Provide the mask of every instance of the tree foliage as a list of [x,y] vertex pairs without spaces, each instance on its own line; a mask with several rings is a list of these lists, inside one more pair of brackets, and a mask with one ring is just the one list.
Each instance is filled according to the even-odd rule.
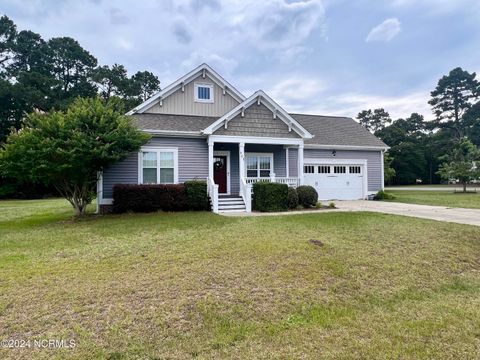
[[436,87],[431,93],[431,99],[429,102],[436,117],[437,126],[453,130],[458,140],[465,135],[465,126],[462,120],[463,115],[469,110],[472,105],[480,97],[480,84],[476,79],[476,74],[465,71],[461,68],[457,67],[441,78]]
[[379,108],[372,111],[371,109],[361,111],[357,116],[357,119],[361,125],[362,125],[368,130],[374,133],[383,129],[392,122],[389,113],[382,108]]
[[463,191],[466,192],[466,187],[469,182],[480,177],[480,168],[479,164],[480,158],[480,150],[468,139],[463,138],[457,143],[450,154],[445,155],[443,158],[444,161],[441,165],[438,172],[442,178],[448,181],[459,181],[463,186]]
[[31,113],[20,131],[11,135],[0,154],[0,172],[6,177],[53,186],[73,205],[76,215],[83,215],[87,206],[95,196],[96,190],[97,174],[110,165],[125,158],[129,153],[137,151],[150,137],[136,129],[131,123],[129,118],[122,115],[117,102],[104,102],[97,98],[90,99],[78,99],[65,111],[54,111],[47,114]]
[[159,89],[159,79],[150,72],[138,72],[129,78],[123,65],[115,64],[111,67],[107,66],[97,66],[97,59],[80,45],[75,39],[68,37],[57,37],[46,41],[37,33],[27,30],[18,31],[15,23],[6,16],[1,16],[0,21],[0,81],[0,112],[0,145],[4,142],[10,131],[19,129],[26,114],[36,111],[64,110],[78,97],[96,97],[99,93],[105,101],[114,96],[122,101],[127,109],[137,105]]

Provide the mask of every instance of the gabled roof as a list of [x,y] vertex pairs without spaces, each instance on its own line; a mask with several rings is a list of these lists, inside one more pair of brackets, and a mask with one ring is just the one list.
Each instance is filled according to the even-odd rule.
[[[289,115],[315,136],[310,139],[305,139],[305,146],[315,148],[327,148],[331,149],[336,147],[358,149],[386,149],[389,147],[351,118],[344,117],[298,114],[291,114]],[[218,117],[212,117],[184,115],[143,113],[131,115],[135,124],[139,129],[152,134],[201,136],[203,130],[217,121]]]
[[144,102],[128,112],[127,115],[131,115],[137,113],[143,113],[157,101],[164,99],[195,79],[199,76],[208,77],[216,84],[221,87],[235,99],[239,102],[245,101],[245,96],[208,65],[204,63],[199,66],[152,96]]
[[213,133],[227,122],[231,120],[236,116],[256,102],[265,105],[268,109],[272,111],[274,117],[279,119],[287,124],[291,130],[293,130],[305,139],[309,139],[314,136],[292,117],[279,105],[264,92],[262,90],[258,90],[226,114],[210,125],[203,130],[203,133],[209,135]]
[[335,146],[348,147],[354,148],[357,147],[363,147],[383,149],[387,149],[388,146],[353,119],[348,117],[325,116],[317,115],[295,114],[290,115],[308,130],[316,136],[305,141],[305,146],[314,147],[326,146],[331,148]]

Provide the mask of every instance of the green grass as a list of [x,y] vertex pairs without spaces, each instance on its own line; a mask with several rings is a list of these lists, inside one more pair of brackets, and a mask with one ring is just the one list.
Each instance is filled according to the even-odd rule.
[[399,191],[392,190],[386,192],[395,196],[395,199],[386,201],[390,201],[406,203],[443,206],[461,208],[480,208],[480,193],[467,193],[443,191],[421,191],[397,190]]
[[[0,358],[150,359],[221,358],[294,358],[358,359],[362,358],[435,359],[479,358],[480,349],[480,228],[373,213],[319,213],[276,217],[227,218],[207,213],[133,214],[99,217],[93,215],[81,220],[72,220],[69,206],[61,200],[0,202],[0,339],[76,339],[75,349],[0,349]],[[309,243],[310,239],[321,240],[323,247]]]

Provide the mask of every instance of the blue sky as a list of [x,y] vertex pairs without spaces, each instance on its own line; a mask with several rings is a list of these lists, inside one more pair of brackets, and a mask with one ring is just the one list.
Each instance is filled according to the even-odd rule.
[[428,119],[432,117],[427,101],[439,78],[455,67],[460,66],[469,71],[480,72],[480,1],[474,0],[324,0],[296,1],[273,0],[269,1],[247,0],[143,0],[139,1],[73,0],[35,0],[25,1],[3,0],[0,10],[15,21],[20,29],[29,29],[39,33],[45,38],[60,36],[73,36],[103,64],[121,63],[131,72],[148,69],[157,75],[164,86],[203,62],[207,62],[247,96],[259,88],[265,90],[288,111],[322,114],[355,116],[361,109],[383,107],[395,118],[407,116],[412,112],[421,112]]

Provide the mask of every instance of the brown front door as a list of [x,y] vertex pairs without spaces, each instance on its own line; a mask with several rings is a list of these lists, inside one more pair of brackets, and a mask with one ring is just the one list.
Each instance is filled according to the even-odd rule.
[[214,180],[215,184],[218,184],[219,188],[219,193],[227,193],[227,157],[225,156],[215,156],[214,159]]

